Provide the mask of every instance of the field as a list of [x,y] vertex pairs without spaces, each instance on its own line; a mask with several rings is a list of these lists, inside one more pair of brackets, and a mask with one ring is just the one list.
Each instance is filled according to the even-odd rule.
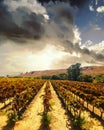
[[0,130],[55,130],[104,130],[104,84],[99,84],[80,82],[76,82],[65,80],[51,80],[53,81],[45,80],[36,80],[33,78],[0,78]]

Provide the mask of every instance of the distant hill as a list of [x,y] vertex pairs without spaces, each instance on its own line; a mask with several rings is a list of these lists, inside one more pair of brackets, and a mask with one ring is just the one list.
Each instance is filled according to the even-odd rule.
[[81,70],[83,74],[94,75],[100,74],[104,74],[104,66],[90,66],[86,67],[83,67]]
[[33,71],[24,73],[19,76],[32,76],[39,77],[43,75],[48,75],[49,76],[56,75],[62,73],[66,73],[68,71],[65,69],[59,69],[55,70],[49,70],[37,71]]
[[[32,76],[39,77],[43,75],[45,75],[50,76],[55,75],[63,73],[66,73],[68,71],[65,69],[58,69],[56,70],[49,70],[37,71],[33,71],[20,74],[20,76],[27,77]],[[104,66],[88,66],[86,67],[82,67],[81,70],[82,73],[85,74],[91,75],[104,74]]]

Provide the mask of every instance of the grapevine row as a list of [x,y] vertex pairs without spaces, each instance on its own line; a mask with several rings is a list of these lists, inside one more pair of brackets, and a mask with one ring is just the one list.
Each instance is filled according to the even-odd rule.
[[[0,93],[1,93],[4,100],[7,101],[11,96],[12,98],[12,100],[10,106],[8,110],[8,118],[10,122],[14,122],[21,118],[23,116],[21,116],[22,114],[25,110],[27,106],[32,100],[34,97],[38,92],[43,85],[45,81],[41,80],[36,80],[28,78],[19,78],[15,79],[9,78],[7,79],[2,79],[0,82],[1,87],[0,87],[3,92],[3,94],[1,90]],[[12,95],[10,96],[7,95]]]
[[52,108],[50,102],[50,101],[52,98],[50,87],[50,86],[49,82],[46,82],[45,90],[44,88],[45,94],[43,96],[43,101],[44,111],[42,115],[42,124],[40,129],[45,130],[50,130],[50,126],[49,126],[51,119],[49,115],[49,110],[50,112]]
[[[87,88],[86,84],[87,83],[80,84],[82,83],[67,81],[60,81],[62,82],[58,81],[52,81],[53,86],[57,86],[56,87],[61,94],[63,95],[60,95],[64,98],[62,99],[65,99],[65,102],[71,102],[71,100],[75,100],[76,103],[76,100],[79,104],[84,105],[82,106],[88,109],[96,115],[100,117],[102,119],[104,119],[103,112],[104,114],[104,108],[102,107],[104,107],[103,103],[104,105],[104,100],[102,99],[103,100],[99,100],[98,101],[99,97],[96,97],[96,101],[95,99],[93,104],[93,102],[91,102],[92,101],[87,99],[92,98],[93,98],[94,95],[93,94],[90,98],[88,94],[86,97],[86,93],[84,93],[81,89],[80,91],[79,86],[80,88],[85,86],[89,91],[89,86]],[[87,84],[87,85],[91,85],[92,84]],[[97,106],[98,108],[95,107]],[[83,93],[83,97],[82,95]],[[92,105],[90,104],[92,103]],[[91,86],[90,87],[91,89]],[[103,95],[102,96],[103,98]]]
[[56,84],[60,85],[58,86],[63,86],[63,88],[64,88],[79,96],[81,98],[89,103],[94,105],[95,106],[104,110],[104,84],[97,84],[82,82],[65,81],[64,81],[57,81]]

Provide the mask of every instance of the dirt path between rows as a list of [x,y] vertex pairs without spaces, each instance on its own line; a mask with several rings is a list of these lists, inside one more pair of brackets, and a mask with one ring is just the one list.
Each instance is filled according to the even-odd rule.
[[7,124],[7,119],[8,121],[7,116],[7,112],[9,104],[10,103],[12,99],[10,99],[6,101],[6,107],[4,103],[0,103],[0,130],[4,130],[3,129]]
[[49,112],[51,113],[49,113],[51,117],[52,117],[50,126],[52,130],[72,130],[71,125],[71,123],[68,119],[68,117],[65,113],[65,111],[61,104],[61,102],[58,97],[55,91],[54,90],[52,85],[51,84],[50,82],[50,87],[52,95],[52,97],[51,101],[52,107],[53,109]]
[[15,126],[13,130],[38,130],[40,128],[41,124],[42,115],[41,115],[44,110],[43,103],[43,99],[42,95],[44,95],[44,89],[46,85],[46,82],[44,85],[35,97],[34,99],[30,105],[27,109],[25,113],[24,112],[24,116],[23,120],[16,122]]
[[2,129],[7,123],[6,124],[7,120],[7,115],[6,117],[5,112],[1,111],[0,114],[0,130],[2,130]]

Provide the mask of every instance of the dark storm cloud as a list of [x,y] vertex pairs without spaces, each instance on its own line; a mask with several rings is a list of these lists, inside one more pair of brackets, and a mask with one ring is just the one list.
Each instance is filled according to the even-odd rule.
[[3,4],[1,3],[5,0],[0,0],[0,4]]
[[89,0],[69,0],[69,2],[70,2],[72,6],[76,6],[80,7],[87,3]]
[[[73,22],[73,13],[75,12],[71,12],[74,10],[72,9],[71,11],[71,6],[69,9],[69,5],[67,8],[67,5],[65,9],[65,5],[61,6],[60,4],[60,8],[57,4],[55,9],[56,13],[54,11],[54,15],[55,13],[56,15],[55,19],[54,19],[57,24],[58,21],[58,23],[62,22],[59,20],[63,20],[69,23],[69,24],[73,24],[74,20]],[[54,7],[53,6],[53,8],[54,8]]]
[[[8,7],[1,2],[0,5],[0,35],[4,35],[9,38],[27,38],[40,39],[44,31],[44,29],[42,25],[43,20],[44,22],[44,17],[42,15],[38,14],[38,15],[33,12],[31,12],[28,8],[24,7],[20,7],[16,9],[16,10],[12,12],[8,11]],[[20,19],[21,23],[20,24],[22,25],[19,25],[14,21],[18,20],[18,17],[21,16],[21,14],[23,18]]]
[[[20,41],[22,41],[17,39],[26,39],[24,38],[30,39],[28,38],[36,39],[40,39],[44,34],[45,29],[44,26],[44,19],[43,15],[39,14],[37,14],[33,12],[28,7],[25,7],[22,5],[15,10],[11,11],[7,8],[9,8],[8,2],[6,5],[3,0],[2,0],[0,4],[0,35],[5,35],[7,37],[16,41],[17,40],[17,42]],[[58,24],[62,24],[62,26],[60,26],[61,31],[65,32],[64,31],[66,30],[72,32],[71,35],[72,37],[73,33],[72,29],[68,30],[68,26],[63,25],[63,21],[67,21],[65,22],[69,23],[69,27],[72,23],[73,25],[73,10],[71,10],[71,6],[68,10],[69,5],[66,9],[64,5],[60,7],[58,7],[61,5],[59,1],[59,6],[57,5],[54,9],[54,7],[50,7],[53,9],[51,10],[56,9],[51,13],[57,14],[55,18],[54,16],[54,21],[58,26]],[[21,1],[19,0],[15,0],[17,3]],[[73,4],[78,3],[77,0],[75,3],[71,2]],[[32,2],[33,1],[29,0],[28,3]],[[83,3],[82,1],[80,4]],[[64,38],[64,36],[62,33],[61,36],[62,34]],[[67,2],[66,6],[68,4]],[[61,33],[57,34],[60,35],[60,34]],[[46,2],[48,2],[47,0]],[[6,3],[6,0],[5,1]],[[46,9],[47,11],[47,8]],[[22,40],[23,41],[25,40]]]
[[[47,23],[46,32],[46,33],[48,36],[48,37],[58,40],[56,39],[60,40],[64,40],[70,39],[70,40],[72,43],[75,38],[74,33],[74,19],[73,14],[74,16],[74,10],[70,5],[66,3],[62,3],[56,4],[51,3],[51,6],[46,4],[44,5],[46,9],[50,19],[49,18],[49,23]],[[48,32],[47,34],[47,29],[48,30],[51,30],[49,31]],[[59,44],[61,44],[61,41],[60,42]]]
[[68,2],[73,6],[81,7],[82,6],[88,1],[90,0],[37,0],[42,3],[42,4],[47,3],[51,1],[55,3],[56,2],[58,1],[63,2]]

